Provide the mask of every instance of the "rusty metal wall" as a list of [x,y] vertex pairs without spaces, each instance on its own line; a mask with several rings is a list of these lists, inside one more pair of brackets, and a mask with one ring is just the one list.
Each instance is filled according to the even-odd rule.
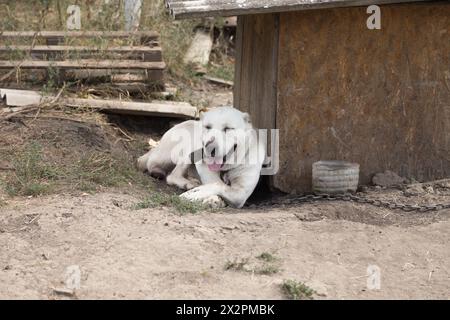
[[343,8],[284,13],[280,15],[278,83],[278,108],[275,121],[280,131],[280,170],[274,181],[275,187],[288,192],[310,191],[311,177],[311,166],[314,161],[335,159],[354,161],[361,164],[361,183],[368,183],[373,174],[388,169],[404,176],[424,180],[450,177],[450,5],[446,3],[427,4],[390,5],[381,7],[381,30],[369,30],[366,26],[366,8]]

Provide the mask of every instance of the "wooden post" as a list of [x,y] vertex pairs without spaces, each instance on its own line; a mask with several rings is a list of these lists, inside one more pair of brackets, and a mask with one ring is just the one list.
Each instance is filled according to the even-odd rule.
[[134,31],[138,30],[140,21],[142,4],[142,0],[125,0],[124,6],[125,26],[125,30],[128,31]]

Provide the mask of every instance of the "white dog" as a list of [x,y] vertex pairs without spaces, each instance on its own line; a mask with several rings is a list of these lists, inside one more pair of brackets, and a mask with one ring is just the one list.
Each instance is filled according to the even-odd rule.
[[[202,114],[199,121],[189,120],[175,126],[165,133],[158,145],[143,156],[138,159],[138,168],[143,171],[147,171],[153,176],[160,178],[166,178],[167,183],[189,191],[184,192],[181,197],[191,200],[217,204],[223,200],[230,205],[237,208],[241,208],[254,190],[258,182],[266,153],[266,147],[265,142],[260,140],[249,119],[249,115],[231,107],[219,107]],[[189,170],[195,164],[196,172],[201,181],[201,186],[197,180],[186,177]]]

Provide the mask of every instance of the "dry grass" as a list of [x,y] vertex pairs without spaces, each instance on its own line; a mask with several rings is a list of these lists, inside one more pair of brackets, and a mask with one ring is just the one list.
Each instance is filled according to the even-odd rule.
[[[4,158],[14,166],[14,170],[0,177],[0,187],[10,195],[35,196],[65,190],[79,190],[91,193],[99,188],[132,184],[148,187],[150,179],[135,171],[133,159],[123,159],[107,151],[103,152],[92,150],[74,155],[75,160],[68,164],[59,159],[48,157],[47,143],[54,143],[51,141],[28,139],[29,144],[12,147],[3,155],[0,149],[0,158]],[[159,32],[163,51],[163,58],[167,65],[167,77],[182,83],[181,88],[187,92],[201,80],[190,67],[183,64],[183,57],[194,35],[194,27],[199,24],[200,20],[173,21],[166,13],[162,0],[145,0],[143,5],[140,30],[153,30]],[[0,30],[10,31],[33,30],[65,30],[66,6],[74,4],[72,0],[0,1],[0,10],[2,14],[0,21]],[[124,30],[123,11],[123,0],[110,0],[107,5],[106,0],[80,0],[75,3],[80,6],[82,15],[82,30]],[[45,95],[54,95],[58,92],[75,95],[85,98],[118,98],[127,100],[132,98],[128,92],[122,92],[107,85],[100,89],[94,89],[79,83],[69,83],[62,81],[58,71],[50,68],[47,73],[48,77],[44,83],[38,74],[35,81],[29,85],[34,89],[38,86]],[[179,212],[196,212],[202,209],[199,205],[181,201],[173,195],[160,195],[159,197],[146,199],[137,207],[167,205],[173,207]],[[212,75],[227,79],[231,77],[230,60],[220,53],[221,48],[216,48],[209,69]],[[83,39],[68,39],[66,45],[92,45],[102,49],[112,45],[122,45],[129,44],[128,40],[109,40],[98,38],[89,40]],[[53,104],[50,109],[62,112],[66,118],[77,112],[89,113],[89,110],[70,110]],[[8,80],[14,79],[14,86],[19,86],[22,74],[20,70],[14,70]],[[9,57],[1,56],[2,59],[20,60],[25,58],[24,53],[12,51]],[[38,41],[28,39],[16,44],[38,44]],[[187,93],[174,98],[190,101]],[[142,99],[155,99],[147,93],[142,93]],[[0,41],[2,45],[13,44],[4,39]],[[43,109],[38,109],[39,116],[43,116]],[[208,24],[212,27],[217,21],[212,21]],[[0,74],[1,80],[6,74]],[[28,118],[36,116],[27,114]]]
[[280,271],[279,264],[279,259],[273,255],[267,252],[263,252],[254,259],[249,257],[240,259],[228,260],[225,265],[225,270],[238,271],[248,272],[260,275],[266,275],[268,276],[276,274]]
[[[141,19],[139,29],[157,31],[160,35],[160,41],[163,51],[163,58],[167,66],[165,77],[166,82],[173,82],[178,88],[178,93],[169,99],[187,101],[198,107],[205,107],[209,106],[198,102],[196,97],[191,99],[193,88],[205,86],[203,80],[196,72],[192,66],[183,64],[183,57],[193,37],[195,27],[200,24],[205,27],[212,29],[215,25],[220,31],[223,24],[223,19],[207,20],[192,19],[178,21],[174,21],[167,13],[162,0],[145,0],[143,4]],[[63,78],[57,70],[49,69],[48,74],[44,72],[29,72],[17,69],[8,76],[7,81],[13,81],[15,87],[26,88],[40,86],[44,92],[50,94],[58,91],[61,86],[65,84],[67,88],[66,92],[78,96],[96,98],[132,100],[131,99],[153,100],[161,97],[148,90],[132,93],[112,85],[106,81],[95,83],[97,89],[93,90],[91,85],[86,86],[82,81],[70,81]],[[0,10],[3,14],[0,24],[0,30],[66,30],[66,8],[74,2],[69,0],[52,0],[28,1],[0,1]],[[122,0],[90,0],[81,0],[76,2],[81,8],[81,24],[82,30],[107,30],[111,31],[124,30],[123,5]],[[221,32],[213,48],[207,71],[209,75],[227,80],[234,80],[234,60],[230,55],[229,48]],[[133,39],[112,39],[94,38],[92,39],[66,39],[66,45],[95,46],[101,50],[111,46],[124,45],[129,45],[133,43]],[[1,59],[20,60],[25,59],[24,52],[14,51],[7,54],[3,54]],[[78,54],[73,52],[63,53],[63,58],[76,59]],[[99,59],[107,57],[106,51],[101,51],[96,55]],[[13,44],[11,40],[0,40],[3,45]],[[31,42],[27,39],[22,43],[30,46]],[[43,44],[41,40],[35,40],[33,44]],[[15,39],[14,44],[19,44]],[[28,82],[24,82],[25,77]]]
[[0,180],[0,184],[9,196],[37,196],[56,192],[67,191],[73,191],[94,192],[102,188],[134,185],[146,187],[152,184],[151,179],[136,171],[133,165],[128,159],[115,156],[107,152],[93,151],[80,155],[77,161],[72,162],[68,164],[63,162],[51,161],[45,157],[44,150],[42,146],[37,142],[31,142],[20,148],[14,149],[8,159],[13,168],[9,174],[5,176]]
[[[164,55],[164,59],[168,66],[168,71],[171,75],[181,78],[192,78],[193,73],[190,68],[182,63],[182,58],[193,36],[193,30],[200,20],[186,20],[174,22],[167,14],[162,0],[146,0],[143,5],[140,27],[140,30],[151,30],[159,32]],[[0,3],[0,11],[5,14],[0,21],[0,30],[12,30],[16,31],[27,30],[65,30],[66,13],[64,9],[74,1],[64,0],[43,0],[39,1],[9,1],[5,3]],[[106,30],[111,31],[124,30],[123,7],[123,1],[117,0],[110,0],[107,5],[104,0],[83,0],[76,3],[81,7],[82,30]],[[71,45],[91,45],[101,48],[105,48],[112,45],[128,44],[130,40],[108,40],[100,38],[92,39],[78,39],[66,40]],[[8,59],[19,60],[23,58],[21,52],[12,52]]]
[[16,150],[13,155],[11,161],[13,168],[12,174],[3,181],[5,191],[11,196],[19,195],[30,196],[35,196],[47,193],[52,189],[53,182],[57,180],[61,173],[55,168],[45,162],[43,158],[41,146],[36,143],[31,143],[21,150]]
[[247,265],[249,262],[249,258],[244,258],[246,259],[239,259],[241,260],[236,259],[232,261],[230,260],[226,262],[225,266],[225,270],[242,271],[248,271]]

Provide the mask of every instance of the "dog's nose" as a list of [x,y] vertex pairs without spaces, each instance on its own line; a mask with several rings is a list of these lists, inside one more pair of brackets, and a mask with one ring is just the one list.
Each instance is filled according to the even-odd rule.
[[214,147],[211,151],[210,155],[212,156],[210,157],[215,157],[215,149]]
[[213,137],[215,136],[211,137],[209,141],[206,142],[205,147],[207,147],[212,143],[215,141],[215,137]]

